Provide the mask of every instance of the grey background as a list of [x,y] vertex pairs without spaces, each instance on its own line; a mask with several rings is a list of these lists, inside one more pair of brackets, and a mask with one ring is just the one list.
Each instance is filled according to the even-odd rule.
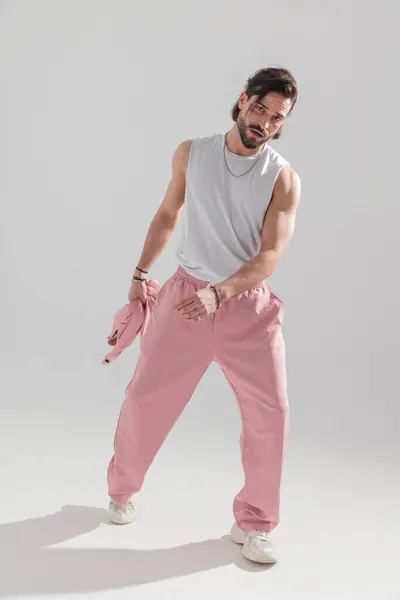
[[[307,526],[331,501],[333,512],[321,513],[317,530],[342,521],[333,511],[342,506],[348,533],[354,524],[354,556],[363,526],[391,536],[399,531],[398,520],[388,516],[398,501],[398,423],[400,414],[397,382],[399,354],[398,221],[397,163],[398,151],[398,46],[395,25],[399,17],[399,4],[385,0],[374,6],[359,2],[282,2],[214,0],[145,3],[122,1],[16,1],[0,2],[0,175],[1,383],[0,467],[6,493],[0,504],[2,521],[23,520],[70,503],[107,506],[104,478],[119,408],[138,355],[137,342],[109,367],[101,366],[114,312],[127,300],[131,274],[140,254],[148,226],[166,191],[174,148],[185,139],[227,130],[231,126],[230,109],[251,73],[270,63],[291,69],[299,84],[299,102],[274,147],[289,160],[302,179],[302,197],[294,238],[270,284],[285,303],[284,332],[287,346],[291,428],[283,490],[283,515],[292,531],[308,513]],[[221,475],[233,474],[223,509],[230,523],[230,502],[241,484],[238,444],[239,413],[229,387],[218,367],[212,365],[156,460],[157,478],[149,474],[148,487],[164,484],[176,493],[167,512],[175,514],[189,489],[205,503],[201,524],[218,500]],[[174,272],[179,229],[151,273],[162,283]],[[367,597],[372,581],[361,591],[357,585],[340,598]],[[330,598],[330,592],[309,588],[304,597]],[[396,598],[394,587],[382,592],[376,572],[380,598]],[[278,597],[294,597],[277,587]],[[39,583],[34,593],[48,592]],[[7,592],[16,594],[11,578]],[[27,513],[25,498],[32,499]]]

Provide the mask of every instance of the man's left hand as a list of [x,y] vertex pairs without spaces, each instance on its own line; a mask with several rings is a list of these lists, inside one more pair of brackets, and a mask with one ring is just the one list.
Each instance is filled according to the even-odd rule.
[[194,296],[189,297],[179,304],[174,307],[182,317],[189,321],[200,321],[203,317],[208,316],[216,312],[217,308],[217,301],[214,292],[209,288],[203,288],[193,295]]

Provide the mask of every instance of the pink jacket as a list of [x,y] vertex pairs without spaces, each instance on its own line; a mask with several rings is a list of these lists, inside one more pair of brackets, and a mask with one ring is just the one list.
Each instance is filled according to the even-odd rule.
[[102,361],[102,364],[108,364],[114,360],[122,353],[124,349],[130,346],[139,333],[143,334],[145,329],[156,297],[161,287],[159,283],[155,280],[149,280],[147,283],[147,298],[145,304],[139,299],[125,305],[114,315],[111,335],[107,338],[108,342],[113,348],[105,357]]

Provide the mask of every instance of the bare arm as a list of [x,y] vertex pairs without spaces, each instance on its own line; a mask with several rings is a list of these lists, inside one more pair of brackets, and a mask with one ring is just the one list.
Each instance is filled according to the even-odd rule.
[[[168,186],[164,200],[158,209],[152,221],[147,234],[141,256],[137,266],[144,270],[149,271],[153,264],[165,248],[177,225],[184,202],[186,185],[186,173],[190,149],[192,141],[188,140],[179,145],[174,154],[172,164],[172,176]],[[141,276],[140,272],[136,272],[136,275]]]
[[300,201],[301,185],[298,174],[289,167],[283,167],[276,181],[272,200],[267,211],[262,233],[261,248],[259,254],[226,280],[219,283],[215,286],[220,296],[222,303],[232,297],[253,287],[272,274],[276,269],[284,251],[288,246],[294,232],[296,212]]

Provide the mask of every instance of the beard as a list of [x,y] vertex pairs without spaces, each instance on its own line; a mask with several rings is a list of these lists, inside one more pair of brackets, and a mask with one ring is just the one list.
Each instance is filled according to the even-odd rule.
[[260,133],[262,137],[253,137],[251,134],[251,129],[249,125],[243,118],[239,116],[237,120],[237,125],[240,137],[243,145],[248,149],[257,149],[268,141],[268,136],[263,133],[256,127],[251,127],[256,131]]

